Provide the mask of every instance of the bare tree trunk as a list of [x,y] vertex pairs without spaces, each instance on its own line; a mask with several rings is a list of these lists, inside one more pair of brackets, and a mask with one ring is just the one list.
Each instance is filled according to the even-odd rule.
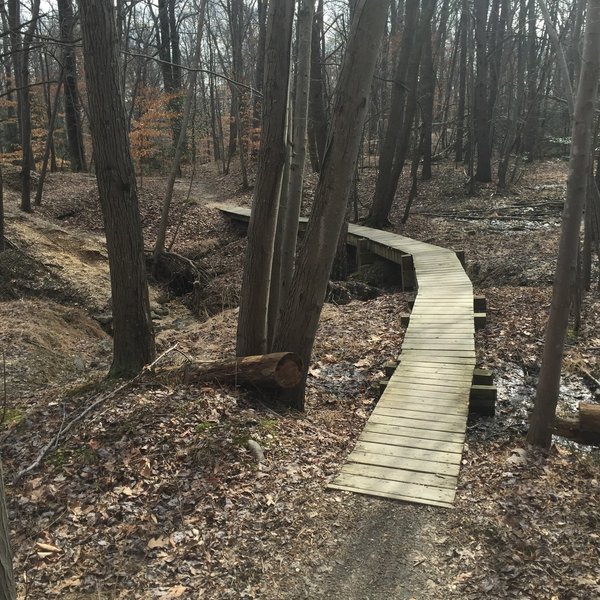
[[455,158],[456,162],[463,162],[464,138],[465,112],[466,98],[467,62],[467,56],[468,52],[467,43],[468,11],[467,0],[462,0],[460,23],[460,55],[459,78],[459,90],[457,116],[457,126],[456,135]]
[[486,28],[488,8],[488,0],[474,0],[475,35],[476,57],[475,100],[474,110],[476,144],[477,150],[477,161],[475,175],[476,180],[482,182],[488,182],[492,180],[491,163],[491,152],[490,129],[491,113],[488,101],[488,92],[489,70],[487,34]]
[[[314,5],[314,0],[299,0],[297,28],[298,26],[298,48],[295,97],[292,112],[293,117],[291,131],[292,148],[290,164],[289,187],[282,192],[286,194],[285,203],[285,211],[282,217],[281,246],[278,250],[280,254],[279,290],[274,290],[279,300],[271,304],[273,310],[269,318],[275,320],[272,331],[276,331],[281,302],[286,297],[293,274],[298,230],[298,223],[301,209],[306,151],[308,104],[310,86],[311,46]],[[284,198],[280,209],[283,210]]]
[[[258,44],[255,75],[255,81],[254,86],[257,91],[262,93],[264,76],[265,54],[265,47],[267,31],[267,16],[268,0],[257,0],[258,30]],[[260,96],[257,95],[254,99],[253,114],[254,127],[259,127],[261,120],[261,105]]]
[[61,40],[63,44],[63,57],[65,104],[65,120],[71,167],[72,171],[77,172],[86,171],[85,153],[83,141],[81,117],[81,106],[77,82],[77,70],[73,32],[75,21],[71,0],[58,0],[58,8]]
[[418,19],[418,0],[407,0],[405,8],[405,21],[400,48],[398,53],[393,83],[389,118],[379,158],[379,169],[372,206],[367,222],[377,227],[388,225],[388,218],[395,191],[392,181],[392,172],[398,140],[401,135],[404,118],[405,101],[407,90],[407,80],[410,57],[419,41],[415,39]]
[[323,33],[323,0],[319,0],[314,17],[311,44],[311,80],[309,102],[309,136],[312,162],[314,172],[320,172],[320,167],[324,159],[326,148],[328,122],[325,107],[325,98],[324,94],[322,60],[324,60],[321,54],[321,40]]
[[261,144],[252,211],[248,231],[248,243],[241,290],[236,351],[238,356],[265,354],[267,350],[268,324],[268,308],[275,238],[282,178],[286,154],[285,145],[292,27],[294,7],[294,0],[284,0],[270,4],[269,9],[268,34],[266,52]]
[[346,212],[346,204],[353,180],[374,69],[388,13],[389,0],[358,0],[343,63],[336,90],[330,134],[312,211],[285,308],[286,320],[282,322],[274,345],[276,349],[286,348],[297,353],[303,362],[303,382],[285,394],[286,398],[295,408],[303,410],[306,379],[316,332],[340,232]]
[[527,442],[540,447],[549,447],[551,443],[551,430],[559,394],[561,366],[569,315],[569,309],[577,266],[577,256],[582,213],[586,194],[591,157],[593,130],[592,126],[600,69],[600,0],[588,0],[588,9],[582,68],[575,106],[567,195],[564,208],[558,258],[554,282],[552,302],[546,332],[542,362]]
[[170,206],[172,201],[175,180],[180,172],[180,165],[185,143],[186,133],[190,118],[197,78],[197,70],[200,63],[202,34],[204,26],[204,18],[207,0],[201,0],[196,37],[196,43],[190,71],[182,117],[179,132],[179,137],[175,149],[175,153],[170,171],[162,207],[160,222],[157,234],[157,238],[153,252],[154,259],[164,252]]
[[[400,133],[396,138],[391,169],[385,176],[385,186],[380,195],[377,195],[377,187],[371,210],[366,222],[374,227],[382,227],[389,224],[389,215],[392,208],[400,178],[408,155],[412,130],[418,102],[417,92],[419,69],[421,60],[424,41],[435,7],[436,0],[425,0],[422,9],[413,45],[410,54],[406,76],[406,83],[408,90],[404,112],[404,117]],[[382,175],[382,167],[380,163],[380,178]]]
[[3,252],[5,249],[5,244],[4,231],[5,229],[4,208],[3,179],[1,165],[0,167],[0,252]]
[[127,133],[127,120],[119,82],[119,52],[113,3],[102,0],[80,0],[79,4],[89,102],[89,111],[98,186],[105,227],[111,279],[114,340],[113,360],[110,372],[112,376],[128,376],[136,373],[153,360],[155,348],[145,268],[144,247],[138,205],[136,182]]
[[10,543],[10,530],[3,478],[2,465],[0,461],[0,598],[3,600],[16,600],[16,589],[12,561],[12,553]]
[[527,108],[523,136],[523,152],[527,155],[527,159],[532,162],[535,158],[537,141],[539,108],[538,107],[537,70],[539,66],[537,62],[536,45],[537,38],[536,27],[536,23],[537,17],[535,9],[535,0],[528,0],[528,31],[527,54],[527,77],[526,82],[527,96],[526,100]]
[[515,100],[512,107],[512,115],[509,110],[509,120],[506,133],[500,153],[498,171],[498,189],[501,191],[506,191],[510,184],[508,177],[511,153],[516,146],[519,135],[519,123],[523,112],[524,98],[524,89],[522,83],[525,78],[525,66],[526,62],[525,51],[526,45],[525,41],[527,10],[527,4],[521,0],[518,18],[518,35],[516,43],[517,62],[516,71],[516,76],[511,78],[511,82],[508,88],[508,93],[515,96]]
[[[10,48],[11,40],[11,35],[4,35],[2,38],[2,48],[4,55],[3,59],[6,81],[7,92],[6,99],[8,105],[6,109],[6,122],[3,128],[3,135],[0,141],[2,145],[2,150],[10,152],[15,151],[19,145],[19,136],[18,117],[14,108],[14,90],[17,86],[13,74],[13,68],[10,63],[14,63]],[[0,12],[2,24],[2,28],[4,32],[10,32],[10,20],[6,8],[4,0],[0,0]]]
[[422,96],[421,100],[422,110],[422,125],[421,142],[417,144],[421,149],[421,152],[416,155],[423,155],[422,176],[422,180],[430,180],[432,176],[432,139],[435,81],[435,72],[433,58],[431,21],[425,33],[424,48],[423,58],[421,68],[421,80],[420,80]]
[[60,93],[64,79],[63,80],[64,68],[61,73],[53,101],[51,111],[43,159],[34,202],[36,206],[40,206],[42,202],[43,189],[47,172],[49,159],[53,145],[53,138],[57,113],[59,104]]
[[556,57],[562,74],[564,91],[570,117],[572,118],[574,111],[574,98],[566,56],[561,42],[559,36],[553,23],[547,6],[545,0],[537,0],[544,19],[545,24],[551,41],[554,47]]
[[21,210],[31,213],[31,172],[34,167],[34,159],[31,144],[32,123],[31,118],[31,102],[29,86],[29,55],[34,32],[39,14],[40,0],[34,0],[31,11],[31,21],[25,33],[21,34],[20,0],[9,0],[8,4],[9,12],[11,43],[14,63],[15,79],[17,86],[17,98],[21,144],[22,149],[21,192]]

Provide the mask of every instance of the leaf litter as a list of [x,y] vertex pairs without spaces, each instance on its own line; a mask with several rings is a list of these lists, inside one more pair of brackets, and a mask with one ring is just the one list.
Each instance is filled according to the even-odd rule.
[[[506,598],[591,598],[599,596],[598,452],[560,443],[546,457],[524,452],[522,437],[540,360],[556,232],[498,232],[478,223],[416,215],[406,226],[407,235],[466,250],[471,275],[488,301],[488,328],[477,335],[478,363],[496,371],[500,399],[496,418],[470,421],[455,511],[442,511],[324,490],[350,451],[375,403],[384,363],[397,355],[403,338],[398,315],[406,310],[407,298],[399,292],[386,293],[373,300],[325,307],[309,378],[307,415],[291,414],[258,391],[215,385],[167,385],[147,376],[93,413],[59,443],[39,469],[13,487],[9,477],[25,466],[70,416],[83,410],[109,385],[99,380],[109,361],[105,338],[83,330],[80,354],[87,370],[81,374],[66,363],[40,379],[14,385],[9,400],[21,416],[7,425],[3,447],[19,591],[29,598],[365,598]],[[209,256],[212,306],[200,319],[191,316],[179,299],[166,298],[167,315],[155,321],[161,350],[176,342],[184,353],[202,360],[232,355],[235,339],[237,290],[244,238],[212,209],[188,205],[179,250],[200,261]],[[597,328],[600,306],[597,293],[585,301],[583,330],[569,339],[565,361],[565,389],[573,398],[562,407],[571,411],[579,396],[597,398],[600,371]],[[48,203],[42,216],[56,219],[84,200],[91,206],[96,199],[87,179],[51,175],[48,191],[70,206]],[[71,231],[101,232],[97,211],[86,209],[59,221]],[[38,354],[16,339],[10,349],[16,358],[11,372]],[[146,225],[150,228],[161,194],[146,187]],[[265,461],[258,463],[246,445],[252,439],[264,450]],[[508,271],[508,256],[522,256],[518,271]],[[429,197],[442,197],[433,181],[428,189]],[[16,323],[21,318],[15,305],[12,315]],[[15,336],[5,325],[0,335]],[[206,199],[220,197],[217,188]]]

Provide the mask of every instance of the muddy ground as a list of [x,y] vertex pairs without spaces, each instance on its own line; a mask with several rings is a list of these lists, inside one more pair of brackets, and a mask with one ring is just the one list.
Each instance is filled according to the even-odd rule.
[[[530,598],[589,599],[600,596],[598,453],[558,440],[548,456],[524,454],[524,435],[537,374],[550,295],[566,169],[564,161],[529,166],[509,196],[498,196],[491,186],[480,188],[477,198],[467,197],[463,172],[450,164],[438,165],[435,179],[422,185],[410,221],[396,230],[423,240],[466,252],[469,276],[488,302],[488,328],[477,335],[478,363],[495,371],[499,396],[496,418],[470,421],[455,511],[442,510],[326,490],[374,407],[384,362],[398,355],[403,333],[397,316],[407,308],[407,296],[383,280],[377,299],[325,306],[311,370],[306,415],[294,414],[258,392],[211,384],[165,383],[148,374],[120,389],[103,379],[109,365],[111,342],[105,316],[111,314],[107,259],[93,176],[51,173],[41,207],[31,216],[16,211],[16,191],[7,190],[9,251],[0,259],[0,335],[6,363],[7,395],[2,444],[20,598],[46,598],[278,598],[369,599]],[[195,260],[207,278],[200,307],[161,284],[152,285],[151,299],[159,353],[176,345],[162,364],[230,356],[234,348],[237,302],[245,240],[243,230],[220,217],[216,202],[248,203],[252,193],[239,191],[235,174],[226,178],[207,165],[192,184],[182,179],[177,185],[168,240],[176,251]],[[585,300],[583,329],[568,340],[560,411],[572,412],[580,400],[598,401],[600,372],[599,294],[595,289]],[[147,249],[154,239],[165,179],[144,177],[140,199]],[[37,467],[14,483],[15,475],[33,463],[44,445],[95,402],[95,408],[70,429]],[[365,168],[359,184],[359,207],[367,208],[374,173]],[[258,465],[247,448],[249,438],[261,443],[267,459]]]

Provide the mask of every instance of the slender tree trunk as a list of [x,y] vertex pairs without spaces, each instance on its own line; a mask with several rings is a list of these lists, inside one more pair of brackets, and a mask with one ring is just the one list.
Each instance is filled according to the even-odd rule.
[[89,104],[89,112],[98,187],[105,226],[111,281],[114,337],[114,353],[110,374],[114,376],[129,376],[138,372],[154,358],[154,340],[145,267],[144,247],[138,205],[136,182],[127,133],[127,120],[120,87],[119,52],[113,3],[102,0],[80,0],[79,3]]
[[371,209],[366,222],[377,227],[382,227],[389,224],[388,218],[395,191],[392,181],[392,172],[398,141],[401,135],[404,118],[405,101],[407,90],[407,81],[411,49],[414,54],[417,43],[416,35],[419,1],[415,0],[407,0],[405,7],[405,23],[398,55],[396,61],[396,66],[392,90],[390,113],[384,139],[379,158],[379,170]]
[[275,343],[276,348],[287,347],[299,354],[303,362],[303,383],[286,394],[288,401],[296,408],[303,410],[306,379],[315,336],[340,233],[346,212],[346,205],[354,174],[374,69],[388,13],[389,0],[358,0],[343,63],[336,90],[330,134],[312,212],[284,311],[286,318],[281,324]]
[[10,543],[10,530],[3,477],[2,465],[0,461],[0,598],[3,600],[16,600],[16,589],[12,561],[12,553]]
[[490,129],[491,113],[488,101],[488,92],[489,70],[487,34],[486,28],[488,8],[488,0],[474,0],[475,35],[476,59],[475,98],[474,112],[475,116],[477,158],[475,178],[478,182],[488,182],[492,180],[491,161],[491,152]]
[[164,197],[157,237],[153,253],[156,265],[158,256],[164,252],[170,207],[172,200],[175,182],[180,170],[181,160],[185,144],[186,133],[190,118],[197,78],[197,70],[200,63],[202,34],[204,26],[204,18],[207,0],[201,0],[200,10],[197,27],[196,40],[189,76],[179,135]]
[[53,144],[53,137],[58,109],[61,88],[63,83],[64,68],[61,73],[52,105],[43,159],[34,202],[36,206],[40,206],[42,202],[43,189],[48,168],[48,164]]
[[465,111],[466,99],[467,63],[467,56],[468,52],[467,45],[467,30],[469,18],[467,0],[462,0],[460,23],[460,55],[459,78],[459,92],[458,97],[457,120],[455,155],[456,162],[463,162],[464,137]]
[[[258,43],[254,86],[257,91],[262,93],[264,76],[265,54],[265,49],[267,29],[267,16],[268,0],[257,0],[258,30]],[[254,128],[259,127],[261,122],[261,103],[260,96],[257,95],[254,99],[253,114]]]
[[65,121],[69,151],[69,155],[72,171],[77,172],[86,171],[86,164],[81,121],[81,106],[77,82],[77,71],[73,31],[75,22],[71,0],[58,0],[58,6],[61,40],[63,44],[63,58],[65,101]]
[[515,96],[515,100],[513,106],[512,114],[509,113],[509,120],[507,128],[507,132],[501,149],[498,170],[498,189],[505,192],[509,186],[508,174],[510,162],[511,152],[516,148],[519,135],[519,126],[524,105],[524,89],[522,83],[525,79],[525,72],[526,58],[525,54],[526,44],[525,40],[527,17],[527,6],[525,2],[521,0],[518,18],[518,35],[516,43],[517,64],[516,69],[516,76],[512,80],[508,88],[508,93]]
[[17,92],[20,134],[22,153],[21,186],[21,209],[25,212],[31,212],[31,172],[34,167],[34,159],[31,144],[32,123],[31,118],[31,102],[29,86],[29,59],[31,43],[39,14],[40,0],[34,0],[31,12],[31,20],[26,32],[21,33],[20,0],[9,0],[8,4],[9,10],[11,44],[12,48]]
[[[2,38],[2,47],[4,54],[3,60],[6,79],[7,95],[6,122],[3,128],[3,139],[1,140],[3,151],[11,152],[16,150],[19,145],[19,136],[18,117],[14,107],[15,100],[13,91],[17,86],[13,74],[13,68],[11,65],[14,61],[11,55],[11,35],[4,35]],[[10,21],[4,0],[0,0],[0,10],[3,32],[11,32]]]
[[311,80],[309,102],[309,140],[313,170],[318,173],[325,155],[328,123],[326,113],[322,69],[321,40],[323,33],[323,0],[319,0],[314,17],[311,44]]
[[545,24],[551,41],[554,47],[556,57],[558,62],[562,77],[564,91],[570,117],[572,118],[574,111],[574,100],[573,89],[571,83],[569,69],[565,53],[557,31],[553,23],[547,6],[545,0],[537,0],[544,19]]
[[417,143],[421,150],[423,158],[422,175],[422,180],[430,180],[432,176],[432,140],[433,120],[435,81],[435,72],[433,58],[431,21],[425,33],[423,60],[421,68],[421,88],[422,96],[421,100],[422,112],[422,124],[421,143]]
[[4,252],[5,248],[5,242],[4,231],[5,229],[4,208],[3,179],[1,165],[0,167],[0,252]]
[[[399,181],[408,155],[412,130],[418,102],[417,90],[419,69],[426,32],[430,25],[434,10],[436,0],[426,0],[423,5],[418,26],[412,46],[406,72],[406,85],[408,89],[403,115],[403,122],[399,134],[395,136],[395,144],[391,169],[382,175],[384,167],[380,162],[380,170],[372,207],[366,222],[374,227],[383,227],[389,224],[389,218]],[[384,179],[378,196],[379,178]],[[392,126],[388,123],[388,129]],[[387,171],[387,159],[385,167]]]
[[299,219],[302,201],[306,147],[310,82],[312,29],[314,8],[314,0],[299,0],[297,25],[298,31],[298,44],[295,92],[292,113],[291,139],[292,143],[289,170],[289,186],[283,189],[280,209],[282,213],[281,217],[281,246],[277,249],[280,257],[279,263],[280,273],[274,275],[274,288],[271,292],[270,312],[271,330],[274,334],[281,316],[280,312],[281,302],[285,299],[288,292],[293,273],[295,261]]
[[241,290],[236,352],[238,356],[265,354],[267,349],[268,323],[268,308],[275,238],[282,178],[286,154],[285,144],[292,27],[295,0],[283,0],[271,4],[269,8],[268,34],[266,51],[261,144],[252,211],[248,231],[248,243]]
[[527,96],[527,116],[525,122],[523,136],[523,151],[527,156],[528,161],[532,162],[535,158],[537,141],[539,108],[538,105],[538,84],[537,71],[539,67],[536,51],[537,35],[536,29],[537,15],[535,9],[535,0],[528,0],[528,32],[527,55],[527,76],[526,80]]
[[569,176],[567,183],[567,195],[564,208],[558,258],[554,282],[553,295],[547,327],[541,368],[527,441],[535,446],[549,447],[551,443],[551,429],[555,414],[559,391],[564,342],[568,325],[569,309],[577,266],[577,259],[581,218],[584,205],[592,155],[593,121],[600,69],[600,0],[588,0],[587,24],[584,40],[584,52],[579,86],[576,100],[572,136]]

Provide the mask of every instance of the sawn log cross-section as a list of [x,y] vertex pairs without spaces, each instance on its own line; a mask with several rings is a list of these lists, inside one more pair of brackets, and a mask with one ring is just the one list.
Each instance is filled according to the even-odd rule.
[[[464,442],[469,406],[469,398],[475,363],[474,328],[474,302],[472,285],[457,256],[453,251],[391,233],[358,225],[349,224],[348,244],[357,246],[358,254],[368,252],[400,264],[404,288],[416,285],[417,294],[403,343],[399,363],[357,442],[337,477],[329,484],[331,488],[425,504],[450,507],[454,501]],[[234,219],[249,220],[250,209],[222,207],[222,211]]]

